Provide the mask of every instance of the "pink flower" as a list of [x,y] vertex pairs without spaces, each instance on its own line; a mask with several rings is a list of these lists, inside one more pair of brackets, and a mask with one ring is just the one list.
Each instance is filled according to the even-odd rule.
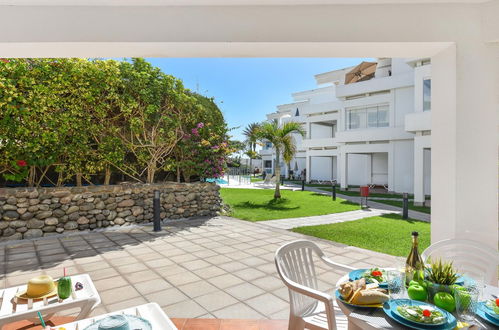
[[197,124],[197,128],[200,129],[204,127],[204,123],[202,122],[201,122]]
[[17,163],[18,166],[22,167],[27,166],[27,162],[24,160],[18,160]]
[[199,136],[199,133],[197,128],[193,128],[191,131],[191,133],[197,136]]

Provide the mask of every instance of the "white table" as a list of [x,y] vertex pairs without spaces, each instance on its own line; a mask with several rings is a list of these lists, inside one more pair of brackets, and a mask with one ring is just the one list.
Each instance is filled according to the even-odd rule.
[[[383,329],[408,329],[408,328],[399,323],[394,321],[386,315],[382,309],[378,308],[356,308],[345,304],[337,299],[338,305],[343,312],[347,316],[349,323],[349,330],[362,329],[368,329],[372,330]],[[484,290],[484,299],[492,298],[492,294],[499,296],[499,288],[487,285]],[[494,325],[482,320],[478,315],[476,318],[478,327],[473,329],[497,329]],[[337,287],[341,284],[349,280],[348,274],[338,280]]]
[[178,330],[173,323],[163,311],[156,302],[146,304],[130,308],[119,311],[97,316],[95,317],[66,324],[55,327],[56,328],[63,327],[67,330],[82,330],[98,320],[110,315],[128,314],[138,316],[148,320],[151,324],[153,330]]
[[[88,273],[79,275],[71,276],[73,290],[71,296],[60,302],[57,296],[35,301],[31,299],[26,300],[16,298],[16,293],[21,292],[26,290],[26,285],[9,288],[0,291],[0,329],[6,324],[22,320],[33,320],[35,323],[38,319],[37,312],[41,312],[45,319],[58,312],[79,307],[80,311],[76,319],[78,320],[87,317],[90,313],[101,301],[100,297]],[[73,286],[78,282],[83,283],[83,289],[75,291]]]

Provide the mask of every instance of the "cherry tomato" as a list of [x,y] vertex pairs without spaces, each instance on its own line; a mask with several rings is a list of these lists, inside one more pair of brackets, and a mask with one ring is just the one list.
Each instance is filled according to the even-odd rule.
[[426,309],[425,310],[424,309],[422,313],[423,315],[423,316],[427,317],[431,316],[431,311]]

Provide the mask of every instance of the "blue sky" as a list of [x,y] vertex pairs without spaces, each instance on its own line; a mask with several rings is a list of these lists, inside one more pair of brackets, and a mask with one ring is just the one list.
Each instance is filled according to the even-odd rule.
[[182,79],[186,87],[207,96],[213,97],[223,112],[229,127],[241,127],[230,132],[234,139],[244,140],[241,131],[248,123],[266,120],[265,114],[276,111],[276,105],[292,102],[291,93],[304,90],[316,88],[314,75],[320,73],[355,65],[366,59],[354,58],[148,58],[147,60],[155,66],[160,67],[162,71]]

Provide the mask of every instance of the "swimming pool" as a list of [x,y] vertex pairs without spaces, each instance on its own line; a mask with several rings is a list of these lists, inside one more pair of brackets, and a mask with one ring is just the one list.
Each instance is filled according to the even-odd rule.
[[211,178],[204,180],[207,182],[214,182],[218,184],[227,184],[229,183],[225,180],[220,178]]

